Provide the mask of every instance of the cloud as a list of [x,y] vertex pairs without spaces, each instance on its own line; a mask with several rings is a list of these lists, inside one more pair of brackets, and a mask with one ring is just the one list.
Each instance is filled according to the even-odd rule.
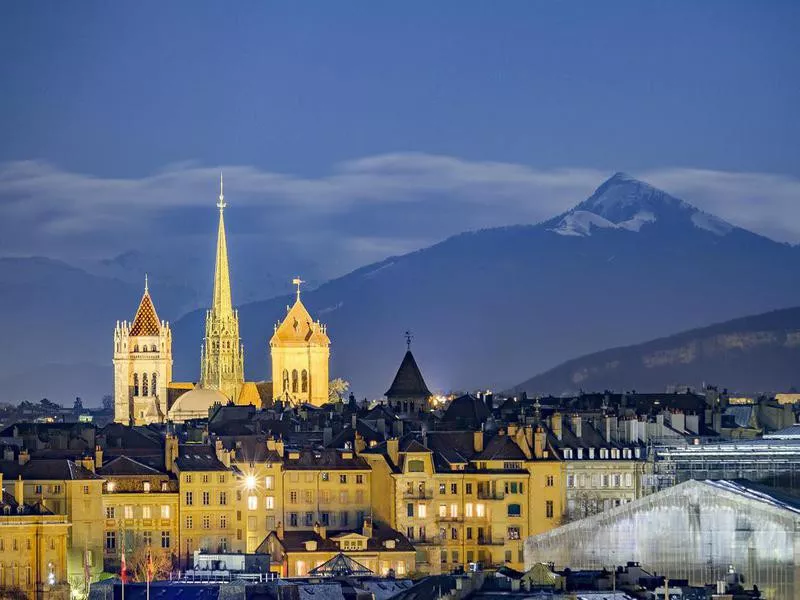
[[[466,160],[455,157],[420,153],[395,153],[361,158],[335,165],[328,174],[317,177],[302,177],[239,165],[205,167],[190,163],[175,164],[143,178],[107,178],[69,172],[42,161],[0,163],[0,204],[5,218],[0,223],[0,254],[98,257],[111,255],[142,245],[167,246],[196,238],[214,218],[219,172],[224,170],[227,217],[232,236],[247,236],[252,246],[260,239],[274,252],[284,248],[290,254],[332,265],[330,276],[390,255],[430,244],[465,230],[522,223],[535,223],[562,212],[588,196],[610,173],[601,170],[571,167],[543,170],[518,164]],[[666,167],[632,174],[732,223],[783,241],[800,242],[800,179],[768,173],[742,173]]]

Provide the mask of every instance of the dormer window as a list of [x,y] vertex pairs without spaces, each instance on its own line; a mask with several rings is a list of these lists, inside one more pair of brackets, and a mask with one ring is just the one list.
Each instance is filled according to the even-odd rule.
[[623,458],[626,459],[630,459],[631,457],[631,452],[630,448],[624,448],[623,451]]
[[572,459],[573,457],[573,450],[570,448],[565,448],[564,451],[564,459]]
[[614,459],[619,459],[620,457],[619,449],[615,448],[614,447],[611,451],[611,458]]
[[578,448],[577,451],[577,458],[579,459],[583,459],[584,457],[584,449],[582,448]]
[[600,458],[603,459],[607,459],[609,456],[608,449],[606,448],[601,448],[600,451]]
[[595,457],[595,448],[591,447],[588,449],[589,453],[589,459],[594,459]]

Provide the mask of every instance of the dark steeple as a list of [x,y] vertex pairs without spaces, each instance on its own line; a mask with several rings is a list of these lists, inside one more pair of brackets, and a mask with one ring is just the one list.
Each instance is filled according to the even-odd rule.
[[385,394],[388,399],[401,398],[424,398],[426,399],[432,395],[427,387],[411,351],[407,350],[395,377],[389,389]]

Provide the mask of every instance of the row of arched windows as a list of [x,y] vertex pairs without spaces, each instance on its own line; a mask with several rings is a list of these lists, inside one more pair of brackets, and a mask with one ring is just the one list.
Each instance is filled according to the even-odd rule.
[[[141,380],[138,373],[134,373],[133,378],[133,396],[149,396],[157,396],[157,374],[152,372],[152,377],[150,380],[150,386],[148,386],[148,374],[144,372],[141,376]],[[140,386],[140,380],[141,382],[141,389]]]
[[[156,352],[158,347],[154,344],[149,347],[147,345],[143,345],[141,349],[142,352]],[[136,344],[133,349],[134,352],[139,352],[140,350],[139,346],[140,345]]]
[[[298,393],[299,390],[302,393],[308,393],[308,372],[304,369],[299,373],[295,368],[291,373],[291,389],[292,393]],[[284,390],[289,389],[289,374],[288,370],[284,369],[283,374]],[[301,377],[298,379],[298,374]]]

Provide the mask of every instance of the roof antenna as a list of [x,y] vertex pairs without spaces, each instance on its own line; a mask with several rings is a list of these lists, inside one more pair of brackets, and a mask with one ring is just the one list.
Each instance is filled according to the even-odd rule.
[[411,342],[413,338],[413,336],[410,331],[406,330],[404,336],[406,340],[407,347],[407,351],[410,351]]
[[145,281],[144,290],[145,294],[147,294],[149,289],[148,284],[148,275],[149,274],[145,273]]

